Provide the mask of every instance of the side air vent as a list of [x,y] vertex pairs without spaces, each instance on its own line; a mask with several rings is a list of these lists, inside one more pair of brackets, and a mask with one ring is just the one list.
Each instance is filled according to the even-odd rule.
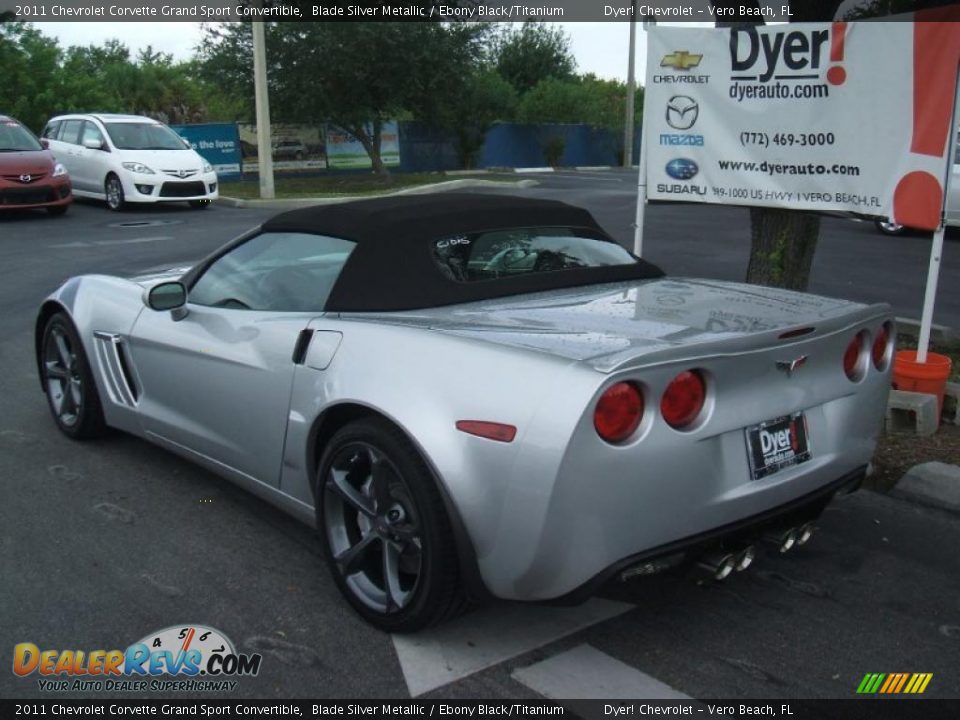
[[139,389],[131,373],[122,337],[116,334],[99,331],[94,333],[95,339],[95,355],[100,375],[104,380],[105,391],[113,403],[130,407],[135,407],[139,396]]

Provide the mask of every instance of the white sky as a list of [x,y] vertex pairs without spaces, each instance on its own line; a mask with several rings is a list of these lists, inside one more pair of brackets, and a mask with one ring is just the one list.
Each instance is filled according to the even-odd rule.
[[[63,46],[98,44],[112,38],[120,39],[133,52],[152,44],[154,50],[172,54],[177,59],[188,59],[202,36],[200,23],[178,22],[74,22],[66,23],[44,22],[36,25],[44,34],[57,37]],[[558,23],[570,36],[579,72],[586,73],[591,72],[602,78],[626,79],[629,42],[629,22],[597,22],[593,23]],[[637,25],[637,54],[636,77],[641,85],[645,74],[646,43],[643,30]]]

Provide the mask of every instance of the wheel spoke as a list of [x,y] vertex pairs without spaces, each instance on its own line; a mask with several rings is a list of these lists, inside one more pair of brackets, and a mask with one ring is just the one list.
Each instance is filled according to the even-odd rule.
[[82,386],[81,381],[77,378],[72,378],[69,382],[69,393],[73,406],[75,410],[79,409],[82,405],[83,399]]
[[380,538],[374,533],[370,532],[355,544],[336,556],[335,560],[341,572],[344,576],[349,576],[361,570],[362,561],[370,550]]
[[65,380],[68,375],[67,370],[55,361],[47,361],[45,364],[45,371],[48,379]]
[[401,609],[406,604],[409,594],[403,590],[400,584],[400,575],[399,564],[400,550],[393,542],[384,542],[383,549],[383,571],[384,589],[386,596],[386,608],[388,613],[396,609]]
[[72,368],[73,362],[72,356],[66,342],[66,340],[62,334],[58,332],[54,332],[53,337],[55,342],[58,355],[62,366],[68,371]]
[[330,473],[330,477],[327,483],[327,488],[334,492],[355,509],[367,516],[372,518],[375,514],[374,510],[369,499],[365,496],[347,480],[348,472],[331,468]]

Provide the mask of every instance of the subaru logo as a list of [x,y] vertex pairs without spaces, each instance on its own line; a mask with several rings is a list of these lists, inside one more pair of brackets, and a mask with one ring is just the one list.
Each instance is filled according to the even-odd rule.
[[698,118],[699,108],[698,102],[689,96],[681,95],[677,95],[670,98],[667,104],[666,111],[666,120],[670,127],[679,130],[688,130],[695,124]]
[[699,169],[697,164],[693,160],[686,158],[675,158],[667,163],[665,167],[666,174],[673,178],[679,180],[688,180],[697,175]]
[[23,183],[27,183],[31,182],[32,178],[32,175],[28,174],[23,174],[19,176],[19,181]]

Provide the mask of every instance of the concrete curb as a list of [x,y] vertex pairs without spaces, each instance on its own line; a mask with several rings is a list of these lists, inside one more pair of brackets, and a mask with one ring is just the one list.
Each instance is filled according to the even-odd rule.
[[891,495],[923,505],[960,513],[960,467],[940,462],[929,462],[913,466],[891,490]]
[[424,194],[471,187],[493,187],[522,188],[532,187],[538,184],[536,180],[526,179],[510,182],[475,179],[456,179],[425,185],[406,188],[390,192],[364,195],[341,195],[337,196],[293,198],[266,200],[258,199],[243,199],[227,197],[220,197],[216,202],[220,205],[233,208],[260,208],[293,209],[323,204],[334,204],[378,197]]
[[[919,336],[921,322],[917,319],[910,318],[896,317],[897,331],[915,336]],[[953,330],[946,326],[935,324],[931,324],[931,337],[937,339],[951,339],[956,336]]]

